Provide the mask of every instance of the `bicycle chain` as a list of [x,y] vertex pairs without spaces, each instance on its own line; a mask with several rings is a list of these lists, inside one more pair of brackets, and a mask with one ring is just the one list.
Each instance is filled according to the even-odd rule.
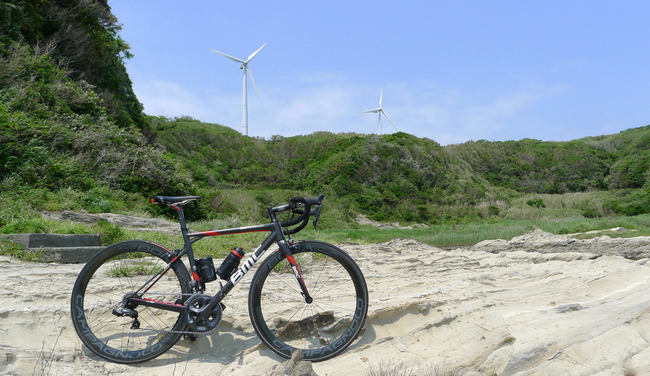
[[[155,332],[175,333],[179,334],[188,335],[193,335],[206,334],[210,333],[215,330],[219,325],[209,330],[201,332],[183,331],[164,330],[148,329],[149,330]],[[180,293],[182,294],[174,293],[149,293],[148,296],[186,296],[190,297],[198,293]],[[145,329],[144,327],[139,329]]]

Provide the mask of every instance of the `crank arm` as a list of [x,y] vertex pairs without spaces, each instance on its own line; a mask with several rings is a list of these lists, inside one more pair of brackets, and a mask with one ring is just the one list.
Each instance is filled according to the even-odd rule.
[[219,291],[212,299],[209,304],[202,308],[201,309],[201,313],[199,313],[196,319],[196,321],[205,320],[209,318],[212,313],[213,309],[221,302],[225,295],[224,295],[222,291]]

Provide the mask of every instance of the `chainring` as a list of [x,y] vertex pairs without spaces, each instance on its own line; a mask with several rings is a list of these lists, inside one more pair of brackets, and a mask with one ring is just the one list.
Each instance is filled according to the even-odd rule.
[[199,320],[198,317],[202,312],[205,307],[209,304],[212,299],[211,296],[203,294],[196,294],[189,298],[186,303],[185,317],[189,327],[193,332],[202,333],[208,332],[216,328],[221,321],[222,317],[222,313],[225,306],[221,303],[217,304],[212,310],[210,315],[205,320]]

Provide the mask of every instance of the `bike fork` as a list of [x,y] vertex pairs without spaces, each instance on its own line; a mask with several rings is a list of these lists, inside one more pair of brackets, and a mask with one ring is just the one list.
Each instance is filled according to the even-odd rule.
[[287,245],[286,241],[282,240],[278,242],[281,251],[282,251],[290,265],[294,273],[294,275],[299,285],[306,303],[310,305],[313,301],[313,299],[310,295],[303,277],[301,272],[294,258],[289,246]]

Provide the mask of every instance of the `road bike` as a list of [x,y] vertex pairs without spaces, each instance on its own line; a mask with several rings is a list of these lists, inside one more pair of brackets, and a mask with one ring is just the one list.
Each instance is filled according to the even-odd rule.
[[[201,232],[189,232],[182,206],[200,198],[196,196],[156,196],[150,200],[154,203],[167,205],[178,212],[184,247],[173,251],[152,242],[140,240],[123,241],[109,246],[92,257],[78,275],[71,295],[71,316],[76,331],[85,346],[98,356],[113,362],[128,364],[150,360],[166,352],[184,335],[191,338],[218,328],[226,306],[223,301],[232,290],[275,243],[278,248],[263,259],[252,278],[248,295],[248,311],[254,330],[267,347],[283,358],[290,358],[294,350],[301,349],[304,360],[315,362],[327,360],[341,353],[359,336],[366,318],[369,298],[365,279],[357,264],[347,253],[334,245],[319,241],[294,241],[290,236],[304,229],[312,216],[314,227],[318,224],[324,198],[322,194],[314,198],[299,197],[290,199],[288,204],[267,208],[271,223]],[[244,251],[235,247],[216,271],[211,256],[195,260],[192,244],[206,237],[240,234],[250,232],[270,232],[261,245],[240,264]],[[214,295],[206,294],[207,283],[215,281],[218,275],[220,279]],[[283,213],[289,219],[279,220],[278,213]],[[186,255],[186,263],[180,259]]]

